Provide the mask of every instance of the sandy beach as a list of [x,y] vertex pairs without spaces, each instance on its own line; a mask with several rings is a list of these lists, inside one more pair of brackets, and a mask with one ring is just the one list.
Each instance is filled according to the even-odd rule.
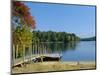
[[62,62],[58,61],[60,62],[56,61],[58,62],[54,61],[56,62],[45,62],[31,63],[25,64],[24,66],[20,67],[16,67],[12,68],[12,73],[15,73],[13,74],[18,73],[30,73],[43,72],[59,71],[63,71],[74,70],[79,70],[92,69],[96,69],[96,66],[94,65],[96,65],[94,61],[82,61],[78,62],[72,61]]

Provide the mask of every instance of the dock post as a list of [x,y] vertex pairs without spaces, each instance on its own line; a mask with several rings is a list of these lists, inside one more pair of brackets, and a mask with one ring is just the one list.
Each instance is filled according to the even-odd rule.
[[44,55],[44,45],[42,45],[42,50]]
[[41,56],[41,62],[43,62],[43,56]]

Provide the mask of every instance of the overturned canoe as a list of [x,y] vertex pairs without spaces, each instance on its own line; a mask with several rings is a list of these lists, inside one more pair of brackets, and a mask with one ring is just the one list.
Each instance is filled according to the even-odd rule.
[[47,56],[44,56],[36,58],[32,61],[36,62],[49,61],[58,61],[62,58],[60,57],[51,57]]

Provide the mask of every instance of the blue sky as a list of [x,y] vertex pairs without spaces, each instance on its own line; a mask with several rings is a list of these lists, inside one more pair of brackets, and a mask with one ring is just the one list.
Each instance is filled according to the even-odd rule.
[[93,6],[85,6],[71,5],[55,4],[39,3],[25,2],[25,6],[26,5],[30,8],[30,12],[35,19],[36,21],[36,28],[35,30],[48,31],[52,30],[51,31],[61,32],[65,31],[64,32],[74,33],[80,37],[88,37],[95,36],[95,7]]

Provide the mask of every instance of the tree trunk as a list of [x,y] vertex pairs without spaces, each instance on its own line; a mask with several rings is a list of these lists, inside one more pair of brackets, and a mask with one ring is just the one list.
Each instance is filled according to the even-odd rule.
[[18,45],[16,45],[16,58],[18,58]]
[[30,60],[31,62],[32,54],[32,46],[30,44],[29,48],[30,54]]
[[13,45],[12,55],[13,57],[12,63],[13,65],[11,66],[14,66],[15,56],[15,46]]
[[23,64],[25,61],[25,45],[23,45]]

